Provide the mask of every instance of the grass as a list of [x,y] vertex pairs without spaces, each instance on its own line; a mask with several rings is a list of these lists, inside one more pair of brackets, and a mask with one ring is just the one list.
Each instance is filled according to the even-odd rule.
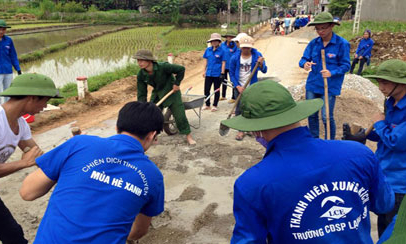
[[[353,21],[343,21],[340,26],[334,27],[334,32],[340,36],[341,36],[347,40],[350,40],[354,38],[362,36],[365,29],[370,29],[372,33],[372,39],[374,34],[374,33],[384,31],[395,32],[393,33],[400,32],[406,32],[406,22],[392,21],[361,21],[360,24],[359,33],[354,34],[352,33],[353,27]],[[362,74],[362,76],[373,74],[375,74],[377,65],[372,59],[369,67],[365,65]],[[358,69],[358,63],[354,70],[355,73]]]
[[33,24],[31,23],[29,24],[10,24],[13,30],[16,29],[25,29],[38,28],[43,27],[60,26],[64,26],[78,24],[76,23],[37,23]]
[[361,21],[360,24],[359,33],[353,34],[352,35],[353,25],[353,21],[343,21],[340,26],[336,26],[334,29],[334,32],[339,35],[348,40],[350,40],[358,36],[362,36],[364,30],[369,28],[372,32],[372,34],[376,32],[384,31],[395,32],[405,32],[406,30],[406,22],[386,21]]
[[[132,63],[125,67],[117,69],[111,72],[107,72],[100,75],[94,76],[88,78],[88,84],[89,92],[94,92],[116,80],[132,76],[137,74],[140,68],[136,64]],[[59,89],[60,93],[64,98],[58,99],[54,99],[50,100],[50,104],[54,105],[56,106],[65,102],[67,98],[77,96],[77,88],[76,83],[70,83]]]

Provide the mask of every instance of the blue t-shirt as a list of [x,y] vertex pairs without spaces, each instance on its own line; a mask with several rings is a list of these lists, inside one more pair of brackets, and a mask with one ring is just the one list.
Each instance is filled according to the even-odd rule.
[[132,224],[139,213],[152,217],[162,213],[164,204],[164,189],[163,176],[155,164],[148,159],[140,143],[135,139],[127,135],[120,134],[107,138],[83,135],[74,137],[58,147],[38,158],[36,162],[49,179],[57,182],[44,216],[39,227],[36,238],[34,243],[43,244],[57,243],[62,244],[79,243],[124,244],[131,229]]
[[371,53],[374,43],[374,41],[370,38],[366,39],[362,38],[360,42],[356,51],[356,53],[358,56],[362,56],[365,58],[369,58],[371,57]]
[[208,47],[205,51],[203,58],[207,59],[207,63],[206,76],[211,77],[220,77],[222,69],[222,62],[227,60],[226,59],[223,49],[219,46],[215,51],[213,51],[213,47]]
[[238,49],[236,43],[232,41],[227,46],[227,41],[224,41],[221,45],[221,47],[223,50],[226,63],[226,69],[229,70],[230,64],[230,60],[233,55],[237,50]]
[[19,64],[16,51],[13,42],[11,38],[5,35],[4,35],[2,39],[0,41],[0,74],[11,74],[12,72],[12,68],[13,66],[16,71],[21,71]]
[[379,121],[374,124],[374,130],[368,135],[368,139],[378,142],[377,149],[375,153],[385,174],[395,193],[406,193],[406,95],[394,106],[395,101],[391,96],[386,103],[386,109],[385,120]]
[[317,64],[312,66],[311,70],[308,76],[306,84],[306,90],[319,94],[324,94],[324,81],[320,71],[323,70],[322,66],[321,49],[325,49],[326,59],[326,68],[331,72],[331,76],[328,80],[328,89],[329,95],[335,96],[340,95],[345,73],[350,70],[351,65],[350,62],[350,45],[348,41],[334,33],[330,41],[326,47],[324,47],[322,38],[318,37],[314,39],[308,44],[298,65],[303,68],[305,63],[310,61]]
[[291,22],[290,18],[285,18],[284,23],[285,23],[285,27],[289,27]]
[[358,142],[342,141],[329,141],[313,138],[306,127],[300,127],[281,134],[269,143],[263,160],[242,174],[237,180],[234,187],[234,214],[236,222],[231,243],[248,243],[263,244],[267,243],[280,244],[311,243],[358,244],[373,243],[370,233],[370,220],[369,211],[380,213],[392,210],[394,203],[394,194],[385,178],[373,153],[366,147]]

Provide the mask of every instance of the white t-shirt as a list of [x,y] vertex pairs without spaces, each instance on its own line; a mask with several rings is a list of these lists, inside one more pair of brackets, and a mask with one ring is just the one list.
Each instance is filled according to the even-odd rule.
[[32,138],[30,128],[26,121],[22,117],[18,118],[19,134],[17,135],[14,134],[9,125],[5,111],[1,105],[0,108],[0,163],[5,163],[15,150],[20,140],[28,140]]
[[252,56],[249,57],[251,58],[245,59],[241,56],[240,59],[240,65],[239,78],[239,82],[241,86],[244,86],[248,79],[251,73]]

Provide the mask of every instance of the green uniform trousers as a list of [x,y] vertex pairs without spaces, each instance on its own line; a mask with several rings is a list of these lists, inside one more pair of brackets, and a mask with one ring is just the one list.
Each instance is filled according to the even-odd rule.
[[[187,135],[191,133],[191,131],[189,123],[185,113],[185,108],[183,103],[181,99],[181,96],[180,91],[177,92],[171,95],[173,101],[168,107],[171,111],[175,120],[175,122],[180,134],[182,134]],[[155,104],[159,101],[154,101]]]

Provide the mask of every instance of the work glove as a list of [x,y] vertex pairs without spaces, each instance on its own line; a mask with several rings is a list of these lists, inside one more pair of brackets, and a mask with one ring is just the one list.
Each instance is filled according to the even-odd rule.
[[21,75],[22,73],[20,69],[18,72],[17,70],[18,75]]
[[348,123],[344,123],[343,126],[343,135],[342,140],[350,140],[359,142],[365,145],[366,144],[366,140],[365,129],[363,128],[360,129],[357,133],[353,134],[351,134],[351,128],[349,124]]
[[226,75],[225,74],[221,74],[220,77],[220,81],[223,82],[224,82],[225,78],[226,80]]

